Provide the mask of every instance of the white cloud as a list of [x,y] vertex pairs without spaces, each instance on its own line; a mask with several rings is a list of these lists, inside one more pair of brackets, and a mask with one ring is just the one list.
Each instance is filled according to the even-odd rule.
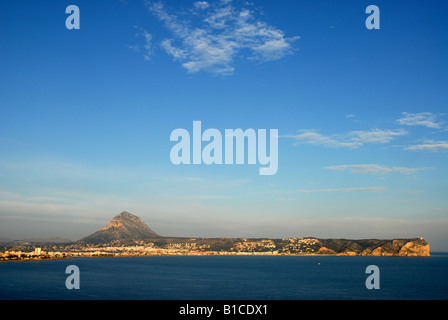
[[438,121],[439,116],[431,113],[430,112],[416,113],[409,113],[405,112],[402,114],[402,118],[398,119],[397,122],[402,125],[415,126],[424,126],[430,128],[434,128],[438,129],[441,128],[443,123]]
[[194,5],[196,9],[201,9],[203,10],[208,8],[209,7],[209,3],[205,1],[197,1],[199,2],[195,2]]
[[[251,53],[246,59],[264,62],[280,59],[294,52],[292,45],[299,37],[286,38],[283,31],[255,18],[252,12],[247,9],[238,9],[229,1],[219,1],[212,3],[201,1],[194,3],[194,22],[189,16],[186,20],[183,16],[177,16],[169,13],[161,2],[152,3],[148,1],[146,5],[149,11],[157,17],[173,35],[173,37],[162,41],[162,48],[176,60],[181,61],[183,67],[192,73],[204,71],[220,74],[233,74],[235,59],[242,56],[247,52]],[[200,23],[194,23],[197,19]]]
[[320,145],[330,147],[336,147],[334,148],[342,147],[355,148],[359,147],[359,144],[354,142],[342,142],[339,137],[333,136],[331,137],[322,135],[322,134],[309,130],[300,130],[298,135],[284,136],[296,140],[296,144],[303,144]]
[[354,131],[344,135],[338,135],[326,136],[311,130],[303,130],[299,131],[299,134],[295,135],[283,136],[296,140],[296,144],[304,144],[319,145],[336,148],[340,148],[342,147],[355,149],[367,144],[383,144],[388,143],[396,137],[406,135],[408,131],[402,130],[385,130],[375,129],[368,131]]
[[355,131],[350,134],[353,140],[358,142],[362,144],[371,143],[382,143],[380,144],[388,143],[398,136],[402,136],[407,134],[407,131],[403,130],[385,130],[376,129],[369,131]]
[[146,61],[152,60],[151,59],[153,55],[152,35],[145,29],[140,28],[137,26],[134,27],[139,30],[136,32],[135,37],[143,37],[144,39],[144,43],[142,46],[141,44],[135,45],[127,45],[125,46],[135,52],[142,52],[143,50],[143,56]]
[[319,193],[338,192],[355,192],[359,191],[378,192],[383,191],[386,189],[383,187],[359,187],[355,188],[344,188],[328,189],[324,189],[304,190],[300,190],[297,192],[304,193]]
[[151,60],[152,54],[153,56],[152,45],[152,36],[147,30],[143,30],[142,34],[140,34],[144,37],[145,41],[144,46],[143,46],[145,50],[144,57],[147,61]]
[[409,175],[414,174],[421,170],[425,170],[428,168],[415,168],[397,167],[393,167],[381,166],[374,164],[367,164],[363,165],[347,165],[329,166],[324,168],[328,170],[339,171],[343,171],[348,170],[355,173],[379,174],[400,173],[405,175]]
[[178,48],[172,46],[172,40],[168,39],[165,39],[161,44],[162,48],[169,54],[175,58],[173,59],[186,59],[188,56],[185,50]]
[[448,141],[440,141],[426,140],[423,144],[413,145],[406,148],[405,149],[405,150],[418,151],[429,151],[434,152],[447,151],[448,149]]

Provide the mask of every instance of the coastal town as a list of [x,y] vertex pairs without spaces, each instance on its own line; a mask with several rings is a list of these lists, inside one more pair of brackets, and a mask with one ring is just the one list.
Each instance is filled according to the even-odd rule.
[[260,239],[232,239],[228,238],[214,239],[193,239],[177,239],[169,241],[158,241],[159,243],[144,241],[135,241],[131,244],[125,242],[115,241],[105,244],[91,244],[79,243],[57,244],[36,244],[23,242],[18,244],[3,247],[4,251],[0,252],[0,262],[73,258],[76,257],[115,257],[138,256],[161,256],[184,255],[286,255],[315,254],[317,245],[319,240],[311,238],[290,238],[278,240]]
[[108,243],[86,243],[81,241],[61,244],[51,243],[35,243],[21,242],[0,246],[0,262],[4,262],[74,258],[79,257],[126,257],[149,256],[228,255],[337,255],[351,256],[362,255],[387,256],[429,256],[429,245],[422,239],[378,240],[357,240],[323,239],[295,237],[296,238],[274,239],[219,238],[155,238],[151,240],[115,240]]
[[388,256],[429,256],[429,245],[423,238],[384,240],[373,239],[363,240],[335,239],[320,239],[313,237],[292,237],[280,239],[252,238],[193,238],[163,237],[152,230],[138,217],[128,212],[124,211],[113,218],[108,225],[90,235],[75,242],[29,241],[14,241],[6,243],[0,243],[0,262],[59,259],[82,257],[176,256],[197,255],[348,255],[352,256],[361,255]]

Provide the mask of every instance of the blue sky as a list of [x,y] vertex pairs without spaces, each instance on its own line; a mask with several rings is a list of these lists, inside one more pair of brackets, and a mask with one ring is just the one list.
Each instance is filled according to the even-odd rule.
[[[283,237],[298,236],[374,238],[425,237],[435,250],[448,250],[447,153],[448,149],[447,76],[448,39],[444,14],[448,5],[443,1],[377,1],[373,3],[362,1],[117,1],[87,1],[1,1],[0,10],[0,237],[9,238],[60,236],[76,240],[105,225],[117,213],[126,210],[139,216],[160,234],[174,236],[205,236]],[[174,166],[170,161],[170,133],[179,127],[191,131],[194,120],[202,121],[203,129],[279,129],[279,170],[275,176],[259,176],[258,165],[208,166]],[[375,3],[381,10],[381,30],[367,30],[365,7]],[[81,22],[79,30],[67,30],[65,8],[72,4],[79,6]]]

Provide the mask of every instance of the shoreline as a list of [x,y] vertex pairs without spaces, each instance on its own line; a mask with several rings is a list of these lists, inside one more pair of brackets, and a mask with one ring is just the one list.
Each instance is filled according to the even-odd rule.
[[70,256],[58,258],[32,259],[0,260],[0,263],[28,262],[38,262],[51,261],[72,259],[81,258],[133,258],[140,257],[138,258],[159,257],[203,257],[207,256],[212,257],[225,256],[256,257],[254,256],[285,257],[377,257],[400,258],[428,258],[432,256],[431,254],[427,256],[410,256],[388,255],[380,256],[382,255],[361,255],[339,254],[156,254],[154,255],[128,255],[106,256],[91,256],[87,255],[83,256]]
[[35,262],[39,262],[60,260],[70,259],[77,258],[75,257],[62,257],[60,258],[54,258],[36,259],[23,259],[5,260],[0,260],[0,263],[4,263],[27,262],[31,262],[31,261]]

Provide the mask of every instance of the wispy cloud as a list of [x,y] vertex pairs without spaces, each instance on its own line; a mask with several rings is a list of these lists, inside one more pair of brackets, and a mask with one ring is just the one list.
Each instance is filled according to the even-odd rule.
[[187,18],[182,14],[177,15],[169,13],[161,2],[146,2],[147,9],[159,19],[172,34],[172,38],[164,39],[161,43],[162,48],[176,60],[180,61],[185,69],[192,73],[203,71],[219,74],[233,74],[236,56],[240,57],[249,52],[247,59],[264,62],[280,59],[296,51],[291,44],[300,37],[286,37],[283,31],[256,18],[253,11],[246,8],[236,8],[229,0],[221,0],[212,2],[202,1],[195,2],[192,9],[193,15]]
[[359,187],[355,188],[346,188],[328,189],[324,189],[304,190],[300,190],[297,192],[304,193],[320,193],[339,192],[356,192],[360,191],[377,192],[383,191],[386,189],[383,187]]
[[162,177],[155,177],[155,179],[163,180],[167,181],[183,183],[181,182],[205,182],[206,180],[206,179],[198,177],[190,176],[164,176]]
[[422,144],[412,145],[410,146],[405,148],[405,150],[418,151],[427,151],[436,152],[447,151],[448,149],[448,141],[439,141],[427,140]]
[[295,144],[305,144],[318,145],[335,148],[350,148],[355,149],[361,147],[366,144],[383,144],[388,143],[398,136],[402,136],[407,134],[407,131],[401,129],[399,130],[386,130],[375,129],[367,131],[354,131],[344,135],[339,135],[337,134],[329,136],[325,136],[317,132],[310,130],[300,130],[298,135],[288,135],[283,137],[291,138],[295,140]]
[[397,122],[402,125],[413,126],[424,126],[428,128],[432,128],[439,129],[443,127],[443,122],[439,121],[440,116],[429,112],[417,113],[409,113],[405,112],[402,114],[402,118],[398,119]]
[[152,36],[148,31],[144,29],[141,34],[144,37],[145,41],[144,45],[143,46],[145,51],[144,56],[145,60],[151,60],[152,54],[153,56],[152,41]]
[[381,174],[398,173],[408,175],[414,174],[422,170],[426,170],[429,168],[416,168],[396,167],[392,167],[382,166],[374,164],[365,164],[361,165],[345,165],[329,166],[324,168],[328,170],[339,171],[345,171],[347,170],[354,173],[371,174]]
[[198,1],[194,3],[194,7],[197,9],[202,9],[202,10],[206,9],[210,6],[208,2],[206,1]]
[[285,136],[283,137],[291,138],[295,140],[295,144],[303,144],[320,145],[324,146],[337,148],[342,147],[353,148],[357,148],[360,146],[359,143],[352,141],[344,141],[341,137],[337,135],[329,136],[325,136],[321,134],[311,130],[300,130],[298,135],[293,135]]
[[142,52],[143,50],[143,56],[146,61],[147,61],[151,60],[154,53],[152,41],[152,34],[151,34],[145,29],[140,28],[137,26],[135,26],[135,28],[140,30],[134,35],[137,37],[141,37],[145,40],[144,41],[143,45],[137,44],[139,45],[127,45],[127,47],[135,52]]
[[395,137],[406,135],[407,131],[401,129],[399,130],[385,130],[376,129],[368,131],[355,131],[350,134],[351,138],[362,145],[367,143],[382,144],[391,142]]

